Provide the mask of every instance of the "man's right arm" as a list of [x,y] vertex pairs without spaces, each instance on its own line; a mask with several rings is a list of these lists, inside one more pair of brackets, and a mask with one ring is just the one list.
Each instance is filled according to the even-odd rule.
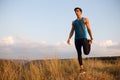
[[74,31],[73,21],[72,23],[72,27],[68,38],[67,43],[70,44],[70,40],[73,35]]

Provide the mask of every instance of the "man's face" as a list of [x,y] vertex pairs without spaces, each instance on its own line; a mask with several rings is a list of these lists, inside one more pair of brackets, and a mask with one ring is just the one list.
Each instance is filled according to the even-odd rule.
[[82,13],[81,12],[78,8],[75,12],[77,16],[81,16]]

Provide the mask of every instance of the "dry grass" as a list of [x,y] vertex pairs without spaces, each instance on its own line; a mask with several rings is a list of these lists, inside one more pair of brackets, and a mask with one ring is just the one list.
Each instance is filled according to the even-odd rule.
[[113,61],[105,60],[106,61],[99,60],[95,60],[87,59],[89,60],[84,60],[84,64],[87,70],[87,74],[83,75],[78,74],[79,66],[77,59],[69,59],[63,60],[57,59],[53,59],[51,60],[39,60],[33,61],[26,63],[23,62],[21,63],[11,60],[0,60],[0,80],[119,80],[120,78],[119,73],[120,75],[120,60],[118,59]]

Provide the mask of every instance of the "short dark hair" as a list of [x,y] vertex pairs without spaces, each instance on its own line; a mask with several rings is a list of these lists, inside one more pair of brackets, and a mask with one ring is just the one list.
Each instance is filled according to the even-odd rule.
[[75,13],[78,8],[82,14],[82,9],[78,7],[77,7],[74,9]]

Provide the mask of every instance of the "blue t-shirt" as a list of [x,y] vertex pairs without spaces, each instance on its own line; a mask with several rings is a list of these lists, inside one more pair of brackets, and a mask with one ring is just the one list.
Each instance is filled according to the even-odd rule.
[[76,19],[73,23],[74,28],[75,32],[75,39],[87,38],[87,30],[84,22],[84,18],[79,19],[81,20]]

